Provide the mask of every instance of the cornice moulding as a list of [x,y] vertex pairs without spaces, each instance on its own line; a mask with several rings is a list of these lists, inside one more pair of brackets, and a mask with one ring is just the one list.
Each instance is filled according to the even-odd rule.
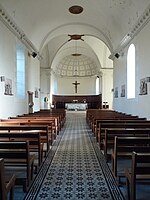
[[0,19],[5,26],[22,42],[32,54],[34,51],[37,55],[37,59],[38,57],[39,61],[42,57],[39,53],[36,48],[33,44],[28,38],[23,31],[24,30],[21,30],[12,18],[2,6],[0,3]]
[[142,15],[141,15],[137,21],[133,26],[131,29],[125,36],[121,41],[117,48],[114,51],[109,57],[110,59],[114,60],[115,58],[115,54],[117,53],[121,55],[123,54],[124,49],[134,38],[148,23],[150,20],[150,3],[149,5],[145,10]]

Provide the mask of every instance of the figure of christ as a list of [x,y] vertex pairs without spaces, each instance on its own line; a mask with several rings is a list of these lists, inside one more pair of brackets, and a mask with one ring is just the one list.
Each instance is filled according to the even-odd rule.
[[72,83],[75,87],[75,93],[77,93],[77,87],[80,83],[79,84],[76,80],[74,83]]

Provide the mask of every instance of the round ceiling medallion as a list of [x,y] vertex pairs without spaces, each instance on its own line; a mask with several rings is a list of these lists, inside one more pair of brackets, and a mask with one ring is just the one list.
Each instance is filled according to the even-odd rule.
[[75,5],[69,8],[70,13],[74,14],[78,14],[82,13],[83,9],[81,6]]

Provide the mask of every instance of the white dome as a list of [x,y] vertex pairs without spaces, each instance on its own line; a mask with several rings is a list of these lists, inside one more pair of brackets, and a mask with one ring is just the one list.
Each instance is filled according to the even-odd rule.
[[55,73],[56,74],[60,76],[66,76],[73,77],[77,76],[82,77],[87,77],[96,75],[98,70],[96,69],[98,69],[94,61],[90,58],[82,54],[79,54],[75,56],[73,55],[66,56],[66,57],[62,59],[56,67],[54,71]]

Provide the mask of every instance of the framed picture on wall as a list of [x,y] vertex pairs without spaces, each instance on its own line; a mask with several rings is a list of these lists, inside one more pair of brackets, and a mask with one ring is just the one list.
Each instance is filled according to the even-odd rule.
[[118,98],[118,87],[116,87],[114,93],[114,97],[117,98]]
[[125,85],[122,85],[121,88],[121,97],[125,97]]
[[143,79],[141,79],[140,82],[140,95],[146,95],[147,93],[147,83],[145,78]]
[[12,80],[7,78],[5,79],[4,88],[4,95],[13,95],[12,92]]
[[38,98],[38,89],[36,87],[35,92],[35,98]]

